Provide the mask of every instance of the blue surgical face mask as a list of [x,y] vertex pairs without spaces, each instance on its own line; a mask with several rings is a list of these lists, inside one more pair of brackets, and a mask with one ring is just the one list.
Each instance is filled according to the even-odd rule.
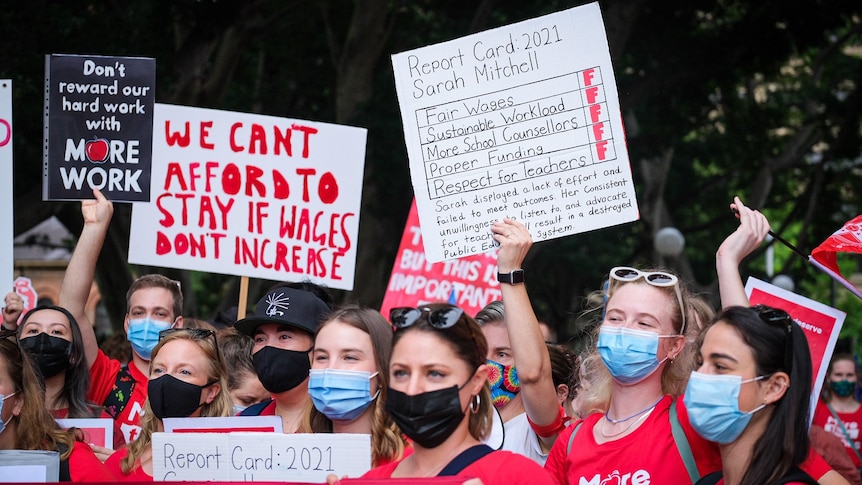
[[653,332],[637,330],[621,327],[612,327],[603,325],[600,329],[597,345],[600,356],[614,379],[621,384],[635,384],[646,378],[656,370],[667,357],[660,362],[657,358],[659,337],[677,337],[675,336],[661,336]]
[[739,396],[742,384],[757,381],[767,376],[761,376],[746,380],[737,375],[716,375],[699,373],[695,371],[691,375],[688,382],[684,398],[684,403],[688,413],[690,422],[695,431],[705,439],[722,444],[727,444],[736,440],[747,426],[753,414],[765,407],[765,403],[748,412],[744,412],[739,409]]
[[5,396],[0,393],[0,434],[5,430],[8,423],[12,419],[14,415],[10,415],[9,419],[5,421],[2,420],[2,416],[3,402],[10,397],[14,396],[18,392],[13,392],[13,393]]
[[246,410],[248,406],[241,405],[237,404],[233,404],[232,407],[232,411],[235,416]]
[[372,396],[370,392],[370,379],[378,374],[363,371],[328,369],[311,369],[308,385],[309,394],[316,409],[333,421],[352,421],[361,415],[369,406],[378,395],[380,390]]
[[173,324],[169,322],[156,321],[148,317],[141,319],[130,319],[127,337],[135,353],[145,360],[150,360],[152,351],[158,342],[159,338],[159,332],[171,328]]

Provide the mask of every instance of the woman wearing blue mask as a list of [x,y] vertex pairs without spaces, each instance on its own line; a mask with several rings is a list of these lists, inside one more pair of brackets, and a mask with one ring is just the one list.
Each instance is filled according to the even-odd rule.
[[403,458],[407,444],[391,417],[385,410],[386,392],[389,381],[389,364],[392,342],[392,327],[377,310],[349,305],[336,310],[320,325],[315,337],[308,389],[313,405],[309,408],[303,428],[311,432],[357,433],[371,435],[372,455],[372,466],[380,466]]
[[161,332],[158,343],[152,351],[149,369],[148,397],[145,403],[145,411],[141,419],[142,431],[140,436],[126,447],[110,456],[106,462],[106,468],[125,481],[149,481],[153,480],[152,433],[164,431],[163,420],[167,418],[202,417],[224,417],[232,415],[232,403],[227,390],[227,371],[221,358],[215,331],[195,328],[184,329],[168,329]]
[[799,468],[809,455],[808,421],[812,374],[811,357],[804,333],[784,311],[760,305],[754,308],[736,307],[726,308],[706,331],[700,351],[701,366],[689,379],[684,400],[693,427],[702,436],[719,444],[722,461],[722,470],[703,477],[697,485],[816,484],[815,480]]
[[[599,483],[604,480],[651,483],[692,483],[702,475],[721,468],[716,446],[699,437],[690,426],[681,399],[677,399],[684,388],[686,378],[693,368],[693,361],[686,347],[686,314],[684,302],[688,294],[675,275],[661,271],[643,271],[628,267],[615,267],[609,273],[608,297],[602,323],[598,329],[596,347],[583,363],[589,371],[589,385],[580,396],[582,409],[604,409],[572,424],[558,438],[545,465],[559,484]],[[676,431],[686,438],[685,448],[678,447]]]

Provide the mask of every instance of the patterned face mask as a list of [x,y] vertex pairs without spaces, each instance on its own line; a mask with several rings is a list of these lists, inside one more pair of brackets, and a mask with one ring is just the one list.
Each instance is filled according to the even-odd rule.
[[492,402],[496,408],[502,408],[512,400],[520,392],[520,384],[515,367],[511,365],[504,365],[491,360],[486,360],[490,370],[489,376],[489,380],[491,391],[491,396]]

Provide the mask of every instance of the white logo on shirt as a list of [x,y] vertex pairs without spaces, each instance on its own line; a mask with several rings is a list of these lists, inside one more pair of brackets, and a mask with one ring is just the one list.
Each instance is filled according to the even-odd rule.
[[588,480],[582,476],[579,480],[579,485],[650,485],[650,475],[646,470],[640,469],[632,473],[626,473],[621,476],[619,471],[615,470],[603,479],[598,473]]

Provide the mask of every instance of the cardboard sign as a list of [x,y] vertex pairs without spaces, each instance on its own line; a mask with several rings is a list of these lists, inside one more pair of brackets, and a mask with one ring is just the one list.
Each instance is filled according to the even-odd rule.
[[278,416],[234,416],[230,417],[206,417],[184,418],[164,418],[163,423],[165,432],[184,433],[194,432],[201,433],[213,432],[217,433],[240,432],[260,432],[283,433],[283,420]]
[[353,286],[367,130],[330,124],[216,110],[156,104],[155,122],[152,203],[133,205],[129,254],[130,263],[260,278],[281,281],[310,281],[332,288],[351,290]]
[[0,231],[9,237],[0,238],[0,275],[0,281],[7,282],[13,280],[14,270],[14,254],[13,237],[14,233],[13,192],[13,157],[12,150],[13,146],[12,101],[12,81],[7,79],[0,79],[0,174],[0,191],[2,191],[2,203],[0,203]]
[[434,262],[487,252],[496,246],[487,226],[506,216],[524,222],[536,242],[637,220],[639,216],[624,135],[616,85],[599,5],[595,3],[392,56],[413,185],[423,229],[426,256]]
[[58,418],[54,420],[64,429],[74,427],[84,434],[84,442],[113,450],[113,442],[114,420],[109,418]]
[[462,308],[473,317],[487,304],[502,297],[497,278],[497,262],[495,253],[490,253],[467,256],[456,260],[432,263],[426,259],[422,242],[422,236],[415,200],[411,208],[381,308],[381,313],[388,318],[390,309],[398,307],[413,307],[432,302],[450,302]]
[[0,450],[0,476],[4,483],[32,483],[57,482],[59,478],[59,453],[54,451],[16,450]]
[[812,359],[812,371],[813,378],[811,404],[812,416],[817,403],[833,351],[846,316],[844,312],[755,278],[749,278],[746,283],[745,289],[751,305],[761,304],[781,309],[788,313],[804,332],[808,343]]
[[362,434],[321,433],[315,434],[245,433],[154,433],[152,446],[154,481],[212,480],[217,481],[285,481],[326,483],[326,475],[333,474],[340,476],[361,476],[371,468],[370,435]]
[[150,169],[152,154],[153,110],[155,99],[155,59],[135,57],[114,57],[54,54],[45,56],[45,94],[43,200],[76,200],[93,198],[92,189],[97,187],[112,201],[148,201],[150,196]]

